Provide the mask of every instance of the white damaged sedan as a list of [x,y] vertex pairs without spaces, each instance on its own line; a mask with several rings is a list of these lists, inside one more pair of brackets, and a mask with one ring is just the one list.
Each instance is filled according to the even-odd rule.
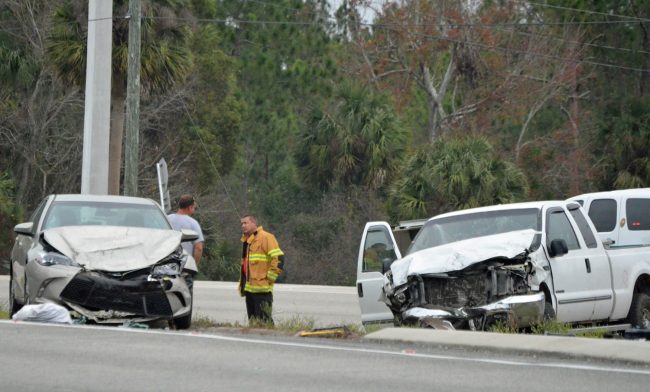
[[80,317],[98,323],[146,322],[156,320],[171,320],[179,330],[189,328],[191,324],[193,279],[197,271],[195,260],[182,249],[180,241],[193,241],[199,236],[190,230],[174,231],[160,205],[149,199],[119,196],[81,195],[50,195],[41,202],[29,221],[15,226],[16,240],[11,256],[10,273],[10,311],[12,315],[26,304],[54,303],[64,306]]

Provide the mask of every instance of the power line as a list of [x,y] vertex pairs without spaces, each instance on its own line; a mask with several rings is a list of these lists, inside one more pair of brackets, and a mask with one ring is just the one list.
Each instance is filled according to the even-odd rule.
[[617,47],[606,45],[602,45],[579,41],[571,40],[556,36],[547,34],[535,33],[531,33],[513,29],[501,29],[498,31],[512,32],[516,34],[521,35],[532,38],[543,37],[541,38],[546,38],[560,42],[585,46],[602,49],[612,50],[630,53],[650,54],[648,51]]
[[[650,19],[645,18],[641,18],[634,16],[629,16],[614,14],[582,9],[568,7],[564,6],[560,6],[548,4],[525,1],[526,4],[543,7],[557,9],[561,10],[588,14],[592,15],[596,15],[610,17],[625,18],[645,22],[650,22]],[[519,1],[520,3],[524,3],[524,1]]]
[[[579,60],[569,59],[542,53],[532,53],[520,50],[491,45],[453,39],[445,37],[440,37],[421,33],[411,32],[409,33],[415,35],[427,38],[469,45],[479,47],[484,49],[523,54],[568,62],[577,62],[592,65],[638,72],[650,72],[650,70],[613,64],[599,62],[588,60]],[[212,23],[222,23],[231,25],[244,24],[251,24],[258,25],[262,24],[281,25],[322,25],[318,22],[264,21],[251,21],[235,19],[222,19],[216,18],[210,19],[204,18],[197,21]],[[381,29],[395,31],[395,25],[385,24],[362,24]],[[482,27],[497,26],[517,26],[521,24],[467,24],[466,26]],[[166,17],[144,17],[152,19],[169,19]],[[182,20],[182,18],[176,18],[176,20]]]
[[605,67],[616,69],[620,69],[638,72],[650,72],[650,69],[637,68],[586,60],[578,60],[565,58],[542,53],[533,53],[522,50],[501,47],[497,46],[465,41],[444,37],[440,37],[422,34],[419,34],[420,36],[432,39],[445,41],[479,47],[488,50],[497,50],[503,52],[509,52],[531,56],[546,58],[566,62],[573,62]]
[[239,210],[233,200],[228,191],[228,188],[225,183],[218,169],[215,164],[209,151],[206,144],[201,136],[200,132],[198,132],[196,123],[194,117],[190,113],[189,109],[183,103],[183,108],[191,122],[193,126],[192,126],[203,148],[208,159],[220,182],[228,200],[232,204],[233,208],[237,215],[237,218],[241,218],[242,215],[240,214]]
[[[255,21],[231,18],[200,18],[196,19],[149,16],[144,16],[143,19],[160,20],[166,20],[173,19],[186,22],[193,21],[205,23],[218,23],[228,25],[274,25],[323,26],[323,22],[315,21]],[[632,20],[624,20],[622,21],[565,22],[504,23],[484,24],[468,23],[462,24],[452,24],[451,28],[458,27],[481,28],[488,29],[494,27],[548,26],[582,25],[591,23],[604,24],[613,24],[628,23]],[[489,50],[494,50],[514,52],[519,52],[513,49],[473,42],[463,41],[419,33],[409,32],[413,34],[433,39],[465,44],[479,47]],[[586,60],[579,60],[583,63],[598,66],[641,72],[647,72],[650,70],[619,65]],[[605,49],[622,51],[631,53],[650,54],[646,51],[585,43],[581,45]],[[393,24],[362,23],[359,24],[376,29],[390,30],[394,31],[397,26]],[[539,53],[531,53],[519,51],[528,55],[539,56],[562,61],[575,61],[555,56]],[[585,10],[581,10],[535,3],[529,3],[532,4],[570,10],[588,12]],[[126,17],[109,17],[105,18],[89,19],[89,22],[112,19],[125,19]],[[570,43],[581,43],[577,41],[571,41],[556,37],[545,35],[545,37]],[[514,33],[535,37],[534,34],[518,31]],[[418,24],[412,26],[437,26],[430,24]],[[274,5],[261,1],[254,1],[263,4]],[[650,21],[649,19],[635,18],[637,20]],[[593,11],[587,13],[604,14]],[[626,16],[615,15],[624,19]],[[76,22],[69,22],[75,25]]]

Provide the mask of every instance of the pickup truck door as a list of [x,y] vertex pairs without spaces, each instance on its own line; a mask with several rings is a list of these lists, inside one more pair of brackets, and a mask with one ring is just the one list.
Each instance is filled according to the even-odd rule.
[[556,313],[558,320],[564,322],[584,321],[592,319],[594,311],[594,302],[592,290],[593,283],[589,275],[586,259],[589,259],[581,247],[572,225],[563,208],[559,207],[552,207],[546,211],[546,251],[550,250],[550,242],[555,239],[562,239],[567,243],[568,253],[554,257],[548,254],[551,267],[554,294],[557,302]]
[[594,227],[585,216],[582,209],[576,204],[568,204],[569,213],[578,228],[578,237],[581,245],[581,249],[585,258],[585,265],[587,273],[587,279],[590,285],[591,297],[594,302],[594,312],[592,316],[592,320],[601,320],[610,318],[614,304],[614,300],[611,275],[611,269],[609,256],[598,238]]
[[387,222],[369,222],[365,226],[359,249],[357,271],[357,286],[362,323],[383,322],[392,322],[393,316],[387,305],[380,300],[384,280],[383,275],[384,270],[383,266],[388,265],[402,256],[397,245],[390,226]]

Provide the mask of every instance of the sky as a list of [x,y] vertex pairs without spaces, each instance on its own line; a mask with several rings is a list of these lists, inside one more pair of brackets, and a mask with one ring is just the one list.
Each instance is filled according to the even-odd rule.
[[[374,18],[374,13],[372,9],[368,8],[364,8],[359,11],[365,23],[371,23]],[[332,12],[336,11],[340,7],[344,0],[329,0]],[[377,8],[381,8],[381,5],[391,0],[372,0],[373,7]]]

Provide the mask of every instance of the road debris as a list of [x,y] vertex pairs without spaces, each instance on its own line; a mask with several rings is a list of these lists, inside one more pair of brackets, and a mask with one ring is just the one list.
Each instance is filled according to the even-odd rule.
[[347,326],[336,326],[334,327],[318,328],[312,329],[308,331],[300,331],[297,336],[304,337],[347,337],[352,333]]

